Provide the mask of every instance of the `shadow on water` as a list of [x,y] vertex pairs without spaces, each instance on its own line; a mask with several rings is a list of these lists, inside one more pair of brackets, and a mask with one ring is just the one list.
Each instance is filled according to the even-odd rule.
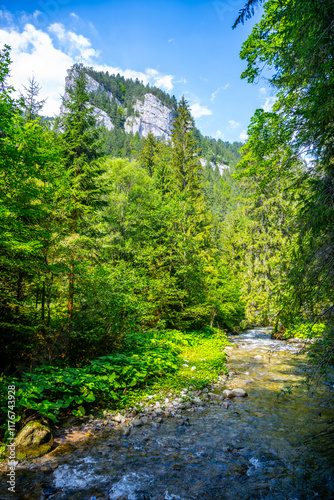
[[[214,390],[219,393],[226,388],[242,387],[250,394],[246,399],[235,398],[228,409],[221,406],[210,406],[201,411],[189,414],[191,427],[180,426],[177,418],[169,419],[160,426],[149,425],[133,429],[128,438],[116,429],[100,434],[68,455],[52,459],[44,472],[40,469],[45,462],[28,465],[18,471],[17,494],[8,496],[14,500],[35,499],[62,500],[66,499],[95,500],[185,500],[196,499],[239,500],[291,500],[334,499],[333,473],[334,459],[333,435],[334,409],[328,398],[333,388],[323,384],[311,395],[301,383],[304,379],[305,357],[297,353],[297,347],[270,339],[270,331],[263,329],[253,329],[243,335],[234,336],[230,339],[236,346],[228,351],[230,372],[236,373],[221,387]],[[288,386],[296,386],[289,395],[281,392]]]

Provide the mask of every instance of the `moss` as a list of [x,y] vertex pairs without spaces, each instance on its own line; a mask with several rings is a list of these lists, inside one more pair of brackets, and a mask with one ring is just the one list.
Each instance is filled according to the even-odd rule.
[[47,453],[51,450],[53,443],[53,438],[50,429],[46,426],[37,421],[30,421],[20,431],[17,436],[15,441],[16,447],[16,458],[19,460],[23,460],[29,458],[37,458]]

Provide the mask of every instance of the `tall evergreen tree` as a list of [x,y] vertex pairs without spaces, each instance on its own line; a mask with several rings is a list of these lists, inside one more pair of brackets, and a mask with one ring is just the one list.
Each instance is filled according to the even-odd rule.
[[70,236],[67,242],[70,251],[68,301],[68,315],[69,319],[73,317],[75,276],[75,265],[79,258],[80,251],[91,244],[88,219],[98,200],[98,189],[96,183],[96,177],[101,172],[97,160],[101,153],[101,142],[99,138],[99,131],[92,107],[89,103],[89,94],[87,90],[87,79],[82,65],[76,65],[69,72],[68,79],[70,83],[67,87],[67,93],[63,100],[63,113],[60,123],[62,134],[63,151],[65,159],[65,164],[70,174],[71,184],[69,203],[69,228]]
[[21,107],[23,111],[25,119],[28,121],[34,120],[40,116],[40,112],[42,109],[47,99],[38,100],[38,98],[41,88],[33,76],[29,81],[29,86],[27,87],[23,86],[25,92],[23,95],[21,92]]
[[197,142],[194,137],[194,120],[191,115],[188,104],[183,95],[177,109],[176,117],[173,121],[172,126],[172,165],[175,173],[176,183],[179,190],[189,193],[193,196],[197,196],[201,192],[202,186],[202,167],[199,158],[199,151],[196,146]]

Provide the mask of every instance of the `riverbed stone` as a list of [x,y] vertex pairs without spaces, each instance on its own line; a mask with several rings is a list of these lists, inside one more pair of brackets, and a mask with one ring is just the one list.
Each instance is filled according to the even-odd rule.
[[232,390],[232,393],[237,397],[246,397],[248,395],[246,391],[244,389],[240,388],[236,388]]
[[31,421],[26,424],[17,435],[15,440],[16,450],[16,459],[23,459],[35,457],[39,457],[49,452],[53,444],[53,437],[50,428],[36,421]]
[[213,393],[208,393],[208,397],[209,396],[211,400],[217,400],[221,399],[221,396],[217,394]]
[[112,415],[111,420],[112,420],[118,423],[124,423],[126,419],[125,418],[124,416],[120,414],[117,414],[113,416]]
[[231,390],[224,390],[223,393],[223,397],[227,399],[232,399],[236,396],[235,395]]
[[132,421],[132,426],[134,427],[138,427],[143,425],[143,423],[141,419],[142,418],[138,418]]

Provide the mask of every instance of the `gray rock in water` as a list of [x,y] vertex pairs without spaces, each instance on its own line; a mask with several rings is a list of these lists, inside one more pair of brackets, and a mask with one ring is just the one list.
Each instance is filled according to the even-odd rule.
[[123,433],[125,437],[126,435],[126,437],[130,435],[131,431],[131,428],[128,426],[124,428]]
[[246,397],[248,395],[246,391],[245,390],[240,388],[235,388],[237,389],[233,389],[232,392],[236,397]]
[[134,427],[138,427],[143,425],[143,423],[141,419],[139,418],[140,419],[136,419],[132,421],[132,426]]
[[126,419],[125,418],[125,417],[120,414],[117,414],[113,416],[112,415],[111,420],[112,420],[118,423],[124,423]]
[[213,400],[217,400],[221,399],[221,396],[217,394],[213,393],[208,393],[208,396],[211,397],[209,398]]
[[223,393],[223,397],[227,399],[232,399],[236,396],[235,395],[232,391],[228,390],[224,390]]

